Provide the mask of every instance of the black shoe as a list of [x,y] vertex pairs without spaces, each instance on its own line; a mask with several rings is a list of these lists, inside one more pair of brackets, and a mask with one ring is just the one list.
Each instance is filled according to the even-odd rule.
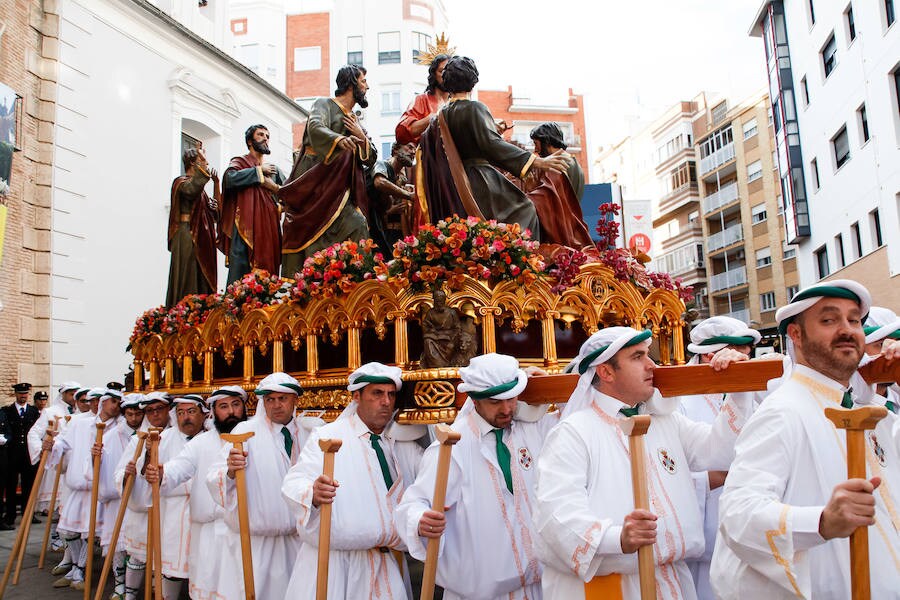
[[38,524],[42,523],[42,521],[36,517],[34,516],[32,516],[31,524]]
[[0,531],[10,531],[15,530],[15,527],[5,522],[0,522]]

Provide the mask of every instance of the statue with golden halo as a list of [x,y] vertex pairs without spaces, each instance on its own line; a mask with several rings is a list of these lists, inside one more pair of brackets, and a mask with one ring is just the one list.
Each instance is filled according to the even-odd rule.
[[437,39],[435,45],[429,45],[427,50],[419,55],[418,63],[429,67],[428,74],[428,82],[424,93],[417,95],[412,103],[403,114],[395,130],[395,135],[397,142],[403,144],[410,143],[417,144],[421,135],[441,107],[447,102],[448,94],[443,87],[443,70],[446,63],[455,53],[455,48],[450,48],[446,36],[442,33]]

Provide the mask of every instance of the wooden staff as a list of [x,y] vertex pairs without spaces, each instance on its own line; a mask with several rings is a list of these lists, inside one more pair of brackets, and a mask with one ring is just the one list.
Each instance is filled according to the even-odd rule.
[[[149,516],[151,527],[153,562],[155,569],[153,573],[154,583],[154,600],[162,600],[162,569],[161,546],[161,528],[160,509],[161,503],[159,482],[155,481],[151,486],[152,500]],[[148,462],[158,466],[158,449],[160,432],[152,429],[149,433],[149,440],[148,444],[149,452]],[[148,573],[145,569],[145,587],[147,584]],[[148,545],[148,558],[151,550]]]
[[[111,567],[128,503],[135,483],[135,478],[129,474],[125,473],[124,484],[120,503],[110,541],[109,548],[100,576],[94,600],[101,600],[109,572]],[[138,439],[137,446],[131,462],[137,462],[143,449],[148,432],[138,431],[136,434]]]
[[146,540],[145,543],[145,564],[144,587],[144,600],[153,600],[152,570],[153,570],[153,533],[153,520],[151,517],[151,511],[152,507],[149,508],[147,515]]
[[[91,594],[90,594],[92,579],[94,539],[96,532],[96,525],[101,459],[101,455],[93,456],[93,476],[91,494],[90,515],[88,536],[87,541],[87,559],[85,572],[84,589],[83,600],[91,600]],[[106,424],[99,421],[96,426],[95,444],[100,444],[102,448],[102,440],[103,434]]]
[[[829,408],[825,408],[825,415],[837,429],[846,429],[847,465],[849,479],[867,479],[866,466],[866,453],[864,431],[874,429],[879,421],[887,415],[887,409],[881,406],[866,406],[852,410]],[[867,527],[859,527],[850,535],[850,552],[851,596],[853,600],[870,600],[870,578],[868,532]]]
[[[629,418],[619,419],[619,425],[621,429],[629,439],[629,449],[631,468],[633,493],[635,509],[649,510],[649,498],[646,474],[644,437],[650,425],[652,418],[648,415],[639,415]],[[656,594],[655,566],[653,552],[653,545],[645,545],[638,548],[638,559],[641,600],[655,600]]]
[[[435,435],[440,444],[435,485],[431,510],[443,514],[448,480],[452,446],[460,440],[461,435],[446,425],[440,424],[435,427]],[[429,538],[420,596],[420,600],[432,600],[434,591],[438,555],[440,544],[440,538]]]
[[867,383],[871,384],[882,383],[900,383],[900,360],[894,360],[890,362],[880,356],[857,370]]
[[[765,390],[769,380],[779,377],[783,374],[783,363],[779,360],[763,359],[731,363],[726,369],[715,371],[709,364],[657,367],[654,371],[654,385],[664,397],[713,393],[725,393],[744,392]],[[580,376],[576,374],[559,374],[561,375],[536,376],[529,378],[528,385],[518,399],[530,404],[546,404],[566,402],[574,391]]]
[[[55,473],[54,484],[52,490],[48,512],[48,517],[42,542],[38,565],[38,569],[43,569],[47,550],[51,533],[53,514],[55,510],[58,491],[61,475],[63,462],[61,459],[56,467]],[[58,429],[59,425],[60,416],[54,417],[55,428]]]
[[[246,474],[244,469],[235,470],[235,476],[242,560],[242,565],[245,594],[245,600],[255,600],[255,588],[253,568],[249,518],[247,499]],[[243,453],[243,444],[255,435],[253,431],[240,434],[220,434],[221,439],[226,442],[232,443],[233,448]]]
[[[316,600],[327,600],[328,571],[329,565],[330,538],[332,503],[325,503],[320,506],[320,527],[318,545],[317,580],[316,585]],[[334,471],[334,455],[340,448],[343,442],[339,439],[319,439],[319,446],[324,453],[323,468],[323,475],[333,479]]]
[[[10,553],[0,586],[0,598],[2,598],[11,573],[14,559],[18,556],[18,560],[13,581],[14,585],[18,583],[20,569],[27,544],[28,535],[43,471],[49,454],[47,450],[42,450],[38,468],[38,472],[32,486],[14,543]],[[51,435],[55,432],[54,425],[47,428],[47,435]]]

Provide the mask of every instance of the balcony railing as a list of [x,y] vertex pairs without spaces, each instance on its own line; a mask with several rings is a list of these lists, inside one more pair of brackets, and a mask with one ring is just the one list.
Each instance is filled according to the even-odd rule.
[[709,286],[711,291],[714,292],[745,284],[747,283],[747,273],[746,266],[729,270],[722,273],[716,274],[709,277]]
[[749,323],[750,319],[750,313],[749,309],[744,309],[725,313],[724,316],[728,316],[743,322],[744,323]]
[[734,143],[730,143],[714,153],[704,158],[701,158],[700,165],[700,171],[701,175],[705,174],[734,159],[735,155]]
[[736,183],[731,183],[722,187],[718,191],[703,198],[702,205],[704,214],[709,213],[738,199],[738,188]]
[[708,237],[706,242],[707,246],[707,252],[710,253],[735,243],[743,240],[743,229],[741,224],[737,224],[728,227],[720,232],[713,234]]

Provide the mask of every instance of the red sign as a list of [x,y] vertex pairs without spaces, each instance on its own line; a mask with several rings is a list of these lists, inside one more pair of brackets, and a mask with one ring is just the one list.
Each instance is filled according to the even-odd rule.
[[649,253],[651,246],[651,240],[646,234],[638,233],[631,236],[629,239],[628,247],[636,249],[646,254]]

